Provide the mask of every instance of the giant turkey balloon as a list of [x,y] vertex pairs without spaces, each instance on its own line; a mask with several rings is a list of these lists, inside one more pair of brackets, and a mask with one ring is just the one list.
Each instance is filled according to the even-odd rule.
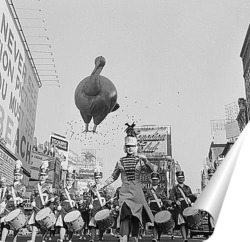
[[118,109],[119,105],[117,102],[117,92],[116,88],[112,82],[107,78],[100,75],[101,72],[106,62],[104,57],[100,56],[95,59],[95,67],[91,75],[83,79],[78,85],[75,91],[75,102],[76,106],[79,110],[85,124],[85,128],[84,132],[90,132],[88,128],[91,120],[93,117],[94,126],[92,132],[96,132],[97,127],[105,118],[109,113],[114,111]]

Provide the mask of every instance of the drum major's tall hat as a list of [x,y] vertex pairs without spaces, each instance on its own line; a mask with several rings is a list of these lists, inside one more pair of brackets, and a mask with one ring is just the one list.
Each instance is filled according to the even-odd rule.
[[136,147],[137,143],[137,137],[136,139],[137,134],[135,130],[134,131],[135,123],[132,123],[132,125],[127,124],[129,123],[124,124],[128,126],[127,127],[125,131],[127,135],[125,138],[125,145],[135,145]]

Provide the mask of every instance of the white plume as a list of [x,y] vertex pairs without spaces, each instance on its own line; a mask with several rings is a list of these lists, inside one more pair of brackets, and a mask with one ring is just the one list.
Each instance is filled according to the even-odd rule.
[[44,168],[48,168],[49,165],[49,161],[47,160],[43,160],[42,163],[41,167]]
[[22,162],[19,160],[18,159],[15,163],[15,167],[17,168],[21,168],[22,166]]

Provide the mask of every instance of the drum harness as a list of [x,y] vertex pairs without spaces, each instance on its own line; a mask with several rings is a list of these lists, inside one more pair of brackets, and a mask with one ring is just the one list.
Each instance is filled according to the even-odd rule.
[[161,203],[160,205],[161,199],[158,198],[153,188],[152,187],[151,191],[157,204],[160,209],[161,209]]
[[189,197],[188,199],[180,186],[178,186],[178,190],[179,190],[183,198],[189,207],[191,206],[191,203]]

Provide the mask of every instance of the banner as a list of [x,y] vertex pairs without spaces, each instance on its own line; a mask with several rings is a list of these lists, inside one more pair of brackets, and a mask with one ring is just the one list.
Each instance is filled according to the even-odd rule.
[[23,162],[23,166],[28,172],[30,169],[30,165],[32,145],[35,127],[36,111],[39,85],[28,56],[19,32],[11,14],[10,10],[6,1],[1,1],[0,4],[0,134],[6,143],[6,148],[15,154],[17,158]]

